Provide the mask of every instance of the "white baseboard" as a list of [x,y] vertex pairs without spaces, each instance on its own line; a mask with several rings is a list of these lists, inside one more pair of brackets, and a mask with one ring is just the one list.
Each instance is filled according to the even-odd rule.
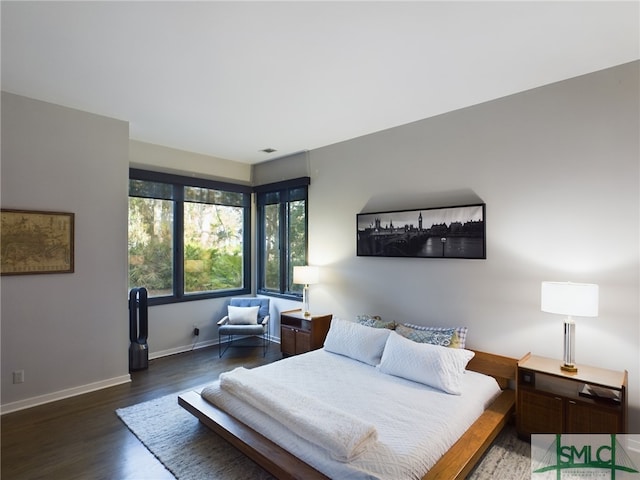
[[[213,346],[218,344],[218,340],[217,339],[213,340],[210,340],[199,342],[194,345],[188,345],[160,351],[150,353],[149,359],[155,359],[176,354],[183,353],[190,351],[208,347]],[[269,336],[269,342],[280,344],[280,339],[276,337]]]
[[29,398],[11,403],[0,405],[0,414],[4,414],[13,412],[67,398],[121,384],[130,382],[131,378],[129,374],[122,376],[88,384],[43,395]]
[[183,353],[193,350],[195,350],[215,345],[217,345],[217,341],[211,340],[207,341],[199,342],[194,345],[188,345],[160,351],[154,352],[149,354],[149,359],[155,359],[176,354]]
[[[17,411],[51,402],[59,400],[117,385],[130,382],[132,377],[128,374],[122,376],[51,393],[1,405],[0,406],[0,415]],[[209,340],[196,343],[195,345],[188,345],[151,353],[149,358],[154,359],[217,345],[217,340]],[[279,339],[272,338],[269,340],[279,343]]]

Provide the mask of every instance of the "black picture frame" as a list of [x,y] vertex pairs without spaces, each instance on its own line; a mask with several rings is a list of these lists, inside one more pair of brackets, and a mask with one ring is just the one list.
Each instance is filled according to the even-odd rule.
[[357,256],[368,257],[450,258],[469,259],[486,259],[486,203],[465,205],[365,213],[356,214],[357,232]]

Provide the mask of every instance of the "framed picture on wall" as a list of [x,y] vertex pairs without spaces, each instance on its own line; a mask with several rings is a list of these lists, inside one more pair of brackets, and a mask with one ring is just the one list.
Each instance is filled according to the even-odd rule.
[[357,214],[357,256],[398,257],[443,258],[486,259],[485,203],[459,206],[367,213]]
[[50,273],[72,273],[74,269],[74,213],[1,209],[1,264],[1,275],[43,274]]

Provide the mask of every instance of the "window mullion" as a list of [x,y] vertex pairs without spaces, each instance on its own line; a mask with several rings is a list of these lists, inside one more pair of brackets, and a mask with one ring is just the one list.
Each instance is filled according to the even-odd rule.
[[[308,242],[307,183],[303,185],[275,185],[263,186],[259,188],[257,201],[258,205],[258,269],[259,273],[258,292],[263,293],[284,296],[288,298],[300,296],[297,286],[292,285],[292,266],[305,261],[308,251]],[[277,250],[269,250],[267,243],[267,234],[272,241],[275,235],[279,244]],[[277,255],[277,278],[267,280],[267,271],[275,278],[276,270],[275,260],[269,264],[269,256]],[[267,206],[269,206],[270,215],[267,215]],[[266,228],[269,221],[270,228]],[[280,187],[271,189],[270,187]],[[302,203],[304,207],[302,212]]]
[[288,235],[287,237],[288,225],[287,202],[285,201],[280,203],[279,207],[280,215],[280,227],[279,231],[280,239],[280,293],[288,293],[288,276],[287,274],[289,266],[288,261]]
[[251,233],[252,203],[250,195],[251,187],[228,184],[140,170],[130,169],[129,196],[129,286],[145,286],[154,293],[150,296],[150,303],[155,305],[192,300],[251,293]]
[[309,217],[308,212],[308,189],[304,199],[304,221],[305,225],[304,230],[305,239],[304,237],[305,249],[305,264],[308,265],[309,263],[309,252],[308,247],[309,241],[309,228],[308,221]]
[[243,215],[244,220],[243,227],[243,245],[250,247],[244,249],[244,256],[246,257],[243,262],[243,272],[242,287],[243,289],[252,288],[251,273],[251,204],[249,208],[245,208]]
[[185,289],[184,284],[184,187],[178,185],[174,185],[174,248],[174,280],[175,296],[178,298],[183,298]]

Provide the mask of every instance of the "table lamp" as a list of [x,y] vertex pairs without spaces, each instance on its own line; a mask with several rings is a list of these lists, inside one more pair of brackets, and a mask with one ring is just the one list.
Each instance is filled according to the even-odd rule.
[[598,285],[566,282],[542,282],[541,289],[541,310],[550,313],[567,315],[564,324],[564,364],[560,367],[564,371],[575,373],[579,370],[575,365],[575,323],[572,316],[593,317],[598,317],[599,291]]
[[309,285],[318,283],[319,277],[319,271],[317,267],[313,266],[293,266],[293,283],[298,284],[304,284],[303,293],[303,310],[305,318],[310,316],[309,301]]

